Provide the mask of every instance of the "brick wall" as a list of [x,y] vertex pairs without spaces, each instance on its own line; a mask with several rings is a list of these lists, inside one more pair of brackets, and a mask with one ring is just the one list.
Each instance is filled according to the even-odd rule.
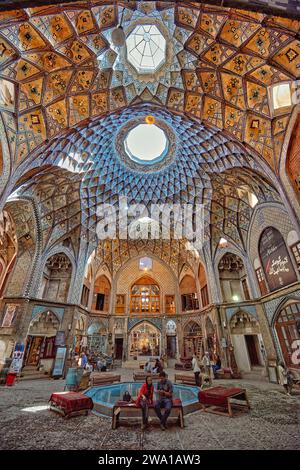
[[[135,259],[130,262],[121,270],[117,280],[116,290],[118,294],[127,294],[130,290],[131,285],[140,277],[142,277],[145,273],[139,269],[139,259]],[[175,294],[175,280],[169,269],[161,263],[160,264],[157,260],[153,260],[153,269],[148,271],[147,270],[147,275],[153,278],[159,285],[163,294]]]

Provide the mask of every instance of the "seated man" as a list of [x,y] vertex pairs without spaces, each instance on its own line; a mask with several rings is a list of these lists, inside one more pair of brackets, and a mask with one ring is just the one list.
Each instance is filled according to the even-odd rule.
[[151,373],[152,371],[152,367],[150,361],[149,361],[145,363],[144,367],[144,371],[147,373]]
[[[167,374],[163,371],[159,373],[160,379],[157,386],[157,393],[159,397],[155,404],[155,411],[157,415],[160,420],[160,425],[162,430],[166,430],[166,423],[169,416],[171,412],[172,404],[173,386],[170,380],[167,379]],[[161,409],[164,408],[164,413],[162,416]]]

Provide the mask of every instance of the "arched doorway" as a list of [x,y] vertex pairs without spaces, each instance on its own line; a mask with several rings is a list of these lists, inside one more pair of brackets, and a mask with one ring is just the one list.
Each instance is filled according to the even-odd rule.
[[110,298],[111,286],[110,282],[105,275],[100,275],[102,276],[97,277],[94,285],[92,305],[92,310],[94,311],[109,312],[109,302]]
[[25,365],[38,367],[43,366],[46,371],[50,372],[52,368],[56,352],[55,339],[57,333],[59,329],[60,321],[52,311],[48,310],[37,314],[31,321],[29,327],[26,343],[24,361]]
[[218,268],[222,297],[224,302],[229,302],[245,300],[249,300],[250,296],[245,268],[244,269],[244,264],[241,258],[235,254],[231,253],[225,253],[221,259],[219,263]]
[[89,353],[93,355],[98,354],[105,354],[107,350],[107,344],[108,340],[107,329],[103,322],[99,321],[96,321],[90,325],[87,331],[87,348]]
[[300,302],[293,302],[284,306],[280,311],[276,319],[275,324],[275,329],[277,333],[283,357],[285,362],[287,366],[295,368],[300,369],[300,364],[295,359],[294,361],[292,356],[296,349],[299,349],[299,342],[297,346],[297,343],[295,342],[300,340]]
[[262,355],[262,345],[263,345],[259,322],[255,316],[245,311],[239,311],[230,319],[230,329],[232,341],[234,349],[234,354],[239,370],[246,372],[250,372],[253,367],[263,366],[264,362]]
[[146,321],[143,321],[131,329],[129,337],[129,352],[128,356],[131,358],[147,357],[160,356],[161,352],[161,333],[159,329],[152,324]]
[[194,353],[200,359],[203,355],[204,351],[203,350],[203,335],[202,330],[200,325],[194,321],[190,321],[184,328],[184,336],[183,340],[184,344],[184,357],[191,357]]
[[137,280],[131,288],[130,297],[130,312],[135,314],[142,313],[151,313],[151,314],[160,312],[160,290],[159,286],[155,280],[148,276],[144,276]]

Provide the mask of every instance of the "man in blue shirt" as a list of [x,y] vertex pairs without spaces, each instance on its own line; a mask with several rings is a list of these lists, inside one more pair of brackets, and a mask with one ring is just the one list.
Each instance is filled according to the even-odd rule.
[[[163,371],[159,374],[160,378],[157,387],[157,393],[159,397],[155,404],[155,411],[157,415],[160,420],[160,425],[162,430],[166,430],[166,423],[169,416],[171,412],[172,404],[173,386],[170,380],[167,379],[167,374]],[[161,409],[164,408],[164,413],[162,416]]]

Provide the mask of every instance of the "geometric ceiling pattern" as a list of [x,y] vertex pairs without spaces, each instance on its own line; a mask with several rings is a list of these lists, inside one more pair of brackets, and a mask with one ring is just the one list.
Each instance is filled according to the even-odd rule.
[[[78,255],[80,240],[86,240],[90,250],[98,246],[98,255],[112,272],[138,253],[153,253],[168,263],[178,274],[184,264],[194,264],[193,253],[185,248],[184,241],[146,240],[133,241],[113,240],[99,243],[96,235],[97,207],[104,203],[116,205],[120,195],[127,196],[129,204],[205,204],[204,234],[213,255],[221,236],[244,250],[253,208],[249,200],[249,193],[254,194],[259,202],[280,201],[278,193],[266,176],[266,167],[272,176],[278,172],[278,161],[293,106],[274,117],[270,108],[269,86],[284,81],[293,82],[300,77],[300,22],[249,11],[184,2],[105,2],[101,0],[90,0],[83,3],[79,2],[0,12],[0,129],[4,130],[10,150],[3,156],[9,160],[10,178],[20,194],[37,200],[43,249],[61,241]],[[172,158],[166,157],[164,164],[144,172],[120,157],[118,135],[132,119],[143,120],[149,113],[168,128],[169,147],[173,149]],[[121,20],[127,38],[139,25],[155,25],[166,40],[165,58],[153,73],[140,73],[129,63],[126,48],[113,46],[110,35]]]
[[96,252],[96,259],[101,260],[101,266],[105,265],[113,276],[125,263],[131,259],[142,255],[155,256],[160,260],[164,261],[173,271],[178,276],[184,266],[198,267],[199,263],[199,256],[195,256],[194,252],[186,248],[184,240],[173,240],[169,241],[163,240],[144,240],[134,241],[117,239],[115,240],[108,240],[99,242]]
[[[26,171],[32,171],[38,167],[47,168],[43,173],[31,178],[29,183],[23,185],[18,191],[36,196],[41,211],[45,236],[51,236],[51,242],[68,235],[69,231],[81,224],[81,239],[85,240],[92,246],[97,247],[96,227],[98,222],[97,209],[101,204],[118,205],[119,196],[126,196],[128,205],[142,203],[150,210],[151,204],[204,204],[204,230],[205,240],[210,240],[214,250],[221,236],[225,236],[235,244],[242,247],[251,217],[251,208],[247,199],[247,194],[252,191],[260,202],[279,200],[278,193],[258,174],[263,172],[261,165],[239,144],[234,142],[222,133],[181,115],[176,115],[168,110],[149,104],[131,107],[108,115],[97,122],[91,122],[86,126],[77,128],[67,134],[57,138],[33,157],[26,165]],[[121,127],[128,124],[134,115],[135,121],[149,114],[162,121],[170,128],[175,139],[176,150],[173,160],[157,170],[146,173],[133,169],[121,159],[116,149],[116,143]],[[47,170],[52,166],[53,170]]]
[[[70,128],[136,103],[149,102],[163,106],[176,113],[183,113],[225,132],[261,155],[276,173],[281,148],[291,112],[273,118],[268,99],[268,86],[284,80],[293,81],[300,76],[299,62],[300,58],[299,21],[242,10],[198,4],[151,2],[126,2],[124,13],[122,2],[107,3],[100,0],[89,0],[82,4],[77,2],[65,4],[0,12],[0,85],[3,91],[0,96],[0,113],[9,144],[12,167],[16,168],[30,153]],[[156,22],[160,29],[168,30],[167,74],[161,69],[152,84],[146,77],[139,78],[125,65],[124,48],[117,50],[110,45],[111,29],[117,25],[123,11],[124,29],[127,34],[140,21]]]

